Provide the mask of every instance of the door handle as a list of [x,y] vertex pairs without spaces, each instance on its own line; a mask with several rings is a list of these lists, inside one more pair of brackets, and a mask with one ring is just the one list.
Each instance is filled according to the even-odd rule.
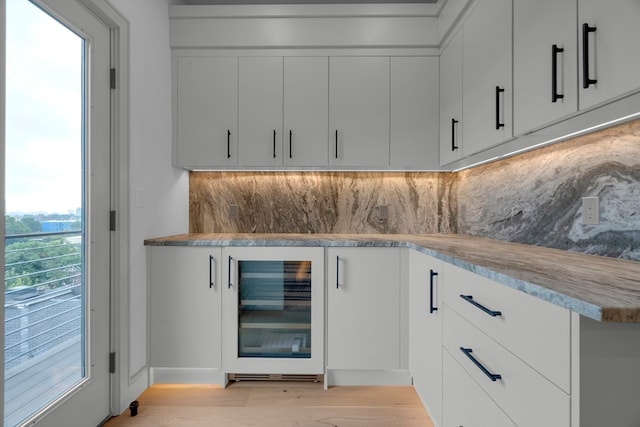
[[430,314],[439,309],[434,305],[434,277],[438,275],[438,273],[431,269],[430,272]]
[[214,274],[213,275],[214,270],[213,269],[215,265],[215,259],[211,254],[209,257],[209,287],[211,288],[215,288],[215,283],[213,278]]
[[559,99],[564,98],[564,95],[557,92],[557,75],[558,71],[557,60],[558,53],[564,52],[564,48],[559,48],[555,43],[552,46],[552,71],[551,69],[552,75],[552,102],[555,103]]
[[459,148],[456,144],[456,140],[455,135],[456,124],[460,122],[452,117],[451,122],[451,150],[454,151],[458,149]]
[[589,69],[589,33],[596,32],[597,28],[589,26],[588,23],[583,23],[582,32],[582,38],[583,68],[583,87],[584,89],[588,88],[591,84],[596,84],[598,79],[591,79]]
[[275,160],[276,156],[276,130],[274,130],[273,133],[273,157]]
[[500,121],[500,94],[505,92],[505,89],[498,86],[495,87],[496,116],[496,130],[498,130],[503,127],[506,125]]

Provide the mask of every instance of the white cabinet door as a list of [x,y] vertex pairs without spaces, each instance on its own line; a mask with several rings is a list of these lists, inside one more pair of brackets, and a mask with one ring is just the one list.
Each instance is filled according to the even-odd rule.
[[150,366],[162,368],[221,368],[221,293],[223,289],[220,282],[221,262],[221,249],[217,247],[171,247],[153,246],[149,250],[150,262]]
[[514,74],[513,78],[514,96],[514,135],[520,135],[577,111],[578,106],[576,65],[577,61],[576,16],[577,0],[514,0]]
[[175,116],[177,155],[177,164],[186,168],[236,166],[238,161],[237,152],[237,57],[206,57],[178,56],[176,65]]
[[239,57],[239,152],[240,166],[276,166],[283,164],[282,135],[283,91],[283,57]]
[[409,311],[409,366],[415,388],[435,425],[442,426],[442,294],[440,290],[443,284],[442,269],[442,262],[430,256],[411,250],[409,254],[409,290],[410,294]]
[[330,57],[329,96],[329,131],[330,149],[329,162],[331,166],[342,167],[389,167],[389,92],[390,88],[389,75],[390,59],[386,57]]
[[223,364],[225,372],[240,374],[323,374],[324,362],[324,248],[307,247],[226,247],[223,252]]
[[461,158],[463,150],[463,143],[461,130],[463,125],[462,116],[463,91],[462,82],[463,71],[462,66],[462,31],[458,31],[447,46],[440,56],[440,125],[439,129],[440,135],[440,164],[445,165]]
[[437,57],[391,57],[390,116],[390,164],[391,168],[438,170],[439,163],[438,154],[439,144],[438,129],[439,107],[438,101],[439,95],[439,61]]
[[[578,22],[580,58],[580,99],[579,106],[581,110],[598,104],[633,90],[637,90],[640,86],[640,55],[638,55],[638,44],[640,40],[640,2],[636,0],[618,0],[611,2],[606,2],[595,0],[578,0]],[[590,84],[585,88],[586,78],[596,80],[598,83]],[[582,42],[586,38],[587,42],[586,47]],[[594,31],[585,28],[585,24]],[[587,52],[587,57],[582,53]]]
[[284,164],[288,166],[315,167],[328,166],[328,57],[284,57]]
[[476,153],[512,138],[512,0],[481,0],[463,25],[463,90],[464,94],[463,109],[464,124],[463,129],[463,156]]
[[446,350],[443,353],[443,373],[444,377],[443,400],[443,425],[449,427],[514,427],[516,426],[466,372]]
[[328,282],[327,337],[327,369],[384,370],[400,369],[400,354],[400,250],[396,248],[329,248],[327,259]]

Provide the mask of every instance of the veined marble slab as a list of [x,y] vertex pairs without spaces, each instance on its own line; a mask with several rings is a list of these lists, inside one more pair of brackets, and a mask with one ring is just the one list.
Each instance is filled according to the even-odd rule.
[[[456,177],[457,206],[451,207],[457,214],[456,232],[573,251],[640,261],[640,120],[636,120],[557,144],[487,165],[459,172]],[[596,225],[583,224],[582,197],[598,197],[600,204],[600,222]]]
[[145,240],[145,245],[156,246],[301,246],[408,247],[568,309],[598,321],[625,322],[640,323],[640,262],[590,255],[471,236],[435,234],[428,235],[392,234],[271,234],[237,233],[193,233]]

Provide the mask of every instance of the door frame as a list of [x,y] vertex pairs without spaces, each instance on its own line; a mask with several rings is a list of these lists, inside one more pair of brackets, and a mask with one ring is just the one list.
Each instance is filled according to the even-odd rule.
[[[110,279],[110,352],[115,353],[115,372],[110,373],[110,415],[120,414],[128,405],[126,402],[132,393],[135,397],[139,391],[133,389],[136,379],[130,376],[128,366],[128,312],[129,278],[129,171],[128,167],[129,129],[129,24],[125,17],[107,0],[78,0],[109,27],[111,35],[111,67],[116,69],[116,88],[111,91],[111,118],[110,122],[111,158],[110,207],[116,213],[115,230],[110,233],[111,252]],[[6,59],[4,54],[0,54],[0,129],[5,129],[5,105]],[[4,212],[5,164],[5,135],[2,131],[0,139],[0,206]],[[6,47],[6,2],[0,2],[0,44]],[[1,243],[0,248],[0,279],[4,280],[4,221],[0,221]],[[4,291],[0,295],[0,313],[4,319]],[[4,387],[0,387],[0,401],[4,403]],[[4,419],[4,405],[0,405],[0,420]],[[4,369],[0,369],[0,380],[4,384]],[[4,367],[4,352],[0,352],[0,362]],[[4,322],[0,322],[0,333],[4,334]]]

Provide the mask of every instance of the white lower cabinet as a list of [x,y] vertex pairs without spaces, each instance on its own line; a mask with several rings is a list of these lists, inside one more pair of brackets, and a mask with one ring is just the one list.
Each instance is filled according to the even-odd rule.
[[443,351],[443,371],[446,378],[443,389],[443,397],[444,403],[443,410],[444,426],[451,427],[517,427],[495,403],[448,352]]
[[255,374],[302,375],[323,375],[324,363],[324,291],[324,252],[323,248],[299,247],[227,247],[223,252],[223,363],[225,373],[251,379]]
[[149,362],[152,383],[223,383],[224,379],[221,370],[221,293],[222,289],[220,279],[221,248],[217,247],[155,246],[149,250],[150,300],[150,347]]
[[444,264],[444,274],[446,281],[444,295],[447,305],[524,361],[560,387],[566,392],[570,393],[570,340],[571,336],[570,319],[570,311],[568,310],[450,264]]
[[327,295],[327,367],[328,383],[334,385],[344,385],[360,383],[409,383],[408,373],[401,349],[401,295],[400,248],[336,248],[332,247],[327,250]]
[[[468,374],[518,427],[559,427],[568,426],[570,422],[570,396],[489,336],[453,310],[446,306],[444,326],[444,347],[464,369]],[[524,340],[527,335],[527,331],[521,331]],[[545,346],[545,342],[538,342],[541,347]]]
[[442,292],[440,278],[442,274],[442,261],[413,250],[409,250],[409,365],[414,387],[435,426],[442,426],[442,309]]

